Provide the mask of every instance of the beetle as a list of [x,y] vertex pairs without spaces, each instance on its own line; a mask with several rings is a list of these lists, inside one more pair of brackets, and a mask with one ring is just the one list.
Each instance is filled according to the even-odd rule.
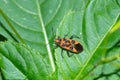
[[[83,46],[80,44],[81,43],[76,40],[73,40],[73,38],[80,38],[75,35],[73,35],[69,38],[65,38],[67,37],[61,38],[59,37],[54,41],[58,48],[59,46],[62,50],[61,51],[62,58],[64,56],[62,54],[64,49],[65,50],[67,51],[67,55],[70,57],[74,54],[70,55],[69,52],[76,54],[77,54],[83,51]],[[66,34],[66,36],[67,36],[67,35]]]

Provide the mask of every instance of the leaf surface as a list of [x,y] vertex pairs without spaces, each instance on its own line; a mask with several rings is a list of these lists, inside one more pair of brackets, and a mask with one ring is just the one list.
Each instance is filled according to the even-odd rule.
[[[120,0],[70,0],[69,2],[66,0],[48,0],[50,1],[44,0],[0,0],[0,8],[4,13],[7,17],[7,18],[13,26],[13,30],[11,27],[6,21],[3,16],[4,15],[0,15],[0,20],[3,24],[6,27],[4,28],[0,28],[1,31],[0,34],[5,35],[3,36],[7,37],[10,41],[12,37],[9,34],[5,29],[6,28],[9,31],[16,40],[22,44],[22,40],[26,46],[29,46],[37,52],[38,52],[40,56],[44,57],[39,60],[42,62],[38,62],[36,66],[33,65],[37,62],[30,63],[28,62],[27,61],[32,60],[34,59],[32,55],[36,56],[35,59],[38,59],[39,56],[37,56],[33,51],[29,57],[28,59],[27,55],[30,51],[26,48],[21,48],[26,50],[22,53],[26,53],[22,56],[24,56],[23,60],[27,59],[26,66],[31,66],[30,71],[33,71],[33,73],[29,72],[29,70],[24,70],[20,69],[20,71],[25,71],[23,72],[18,72],[22,79],[26,77],[25,73],[29,73],[26,79],[30,79],[34,78],[37,79],[35,80],[40,79],[39,74],[39,72],[42,76],[41,72],[38,71],[33,67],[39,66],[37,67],[41,69],[41,64],[40,66],[38,63],[43,63],[45,61],[46,62],[43,67],[42,65],[43,70],[48,68],[48,71],[43,71],[43,75],[49,75],[52,79],[56,77],[60,80],[62,79],[65,80],[82,80],[85,75],[89,70],[89,65],[91,68],[91,64],[95,62],[95,61],[99,61],[101,57],[97,58],[94,57],[100,55],[96,52],[99,50],[101,44],[107,36],[108,34],[114,26],[119,18],[120,12]],[[84,49],[83,53],[78,54],[74,54],[72,57],[68,57],[66,52],[64,50],[63,55],[64,56],[62,59],[61,53],[61,49],[59,48],[55,49],[55,51],[52,50],[54,49],[52,44],[55,39],[54,35],[59,36],[62,38],[67,34],[68,34],[68,38],[73,34],[81,37],[81,39],[78,39],[74,38],[74,40],[76,40],[80,42]],[[5,64],[11,62],[10,64],[14,64],[17,59],[16,57],[8,58],[8,62],[6,59],[6,52],[2,51],[4,52],[1,52],[2,58],[2,59],[6,61],[1,61]],[[16,50],[16,45],[13,45],[14,44],[10,42],[3,44],[8,46],[11,45],[13,46],[13,50],[19,51],[19,49]],[[21,60],[23,59],[19,58],[18,59],[20,59],[17,64],[15,65],[18,65],[25,66],[24,60],[22,64]],[[13,52],[11,52],[11,56],[12,55],[16,54]],[[15,66],[16,67],[19,71],[19,66]],[[18,53],[18,57],[19,57],[21,53]],[[6,51],[10,48],[5,48]],[[90,77],[87,79],[91,79],[91,76],[87,76]],[[44,61],[41,61],[43,58],[44,58]],[[37,72],[38,72],[38,75],[35,75]],[[6,72],[6,76],[8,77],[7,73]],[[29,75],[34,75],[34,76],[33,77]],[[1,51],[3,50],[2,46]],[[10,61],[13,59],[13,62]],[[15,41],[14,39],[11,40]],[[44,78],[47,79],[49,78]]]

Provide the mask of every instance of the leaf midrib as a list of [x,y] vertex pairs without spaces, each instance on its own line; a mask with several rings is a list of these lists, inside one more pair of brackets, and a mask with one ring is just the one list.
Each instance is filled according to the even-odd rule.
[[37,12],[39,20],[40,21],[43,32],[45,40],[45,44],[48,44],[46,46],[48,53],[49,58],[52,70],[52,72],[55,72],[55,68],[54,59],[53,59],[50,47],[49,43],[48,45],[49,42],[45,28],[45,26],[42,18],[41,11],[40,7],[39,2],[40,1],[36,0],[37,9],[38,13]]

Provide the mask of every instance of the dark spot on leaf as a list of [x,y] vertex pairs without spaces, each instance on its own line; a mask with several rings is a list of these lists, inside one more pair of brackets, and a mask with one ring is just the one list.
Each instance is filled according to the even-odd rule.
[[7,38],[0,34],[0,41],[6,41],[7,39]]

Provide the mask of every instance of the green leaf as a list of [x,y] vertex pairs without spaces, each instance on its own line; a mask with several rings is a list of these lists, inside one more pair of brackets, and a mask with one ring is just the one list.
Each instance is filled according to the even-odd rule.
[[[120,14],[120,9],[116,2],[117,1],[110,1],[96,0],[92,0],[87,2],[84,8],[85,9],[80,10],[79,16],[78,15],[76,19],[75,16],[73,17],[74,12],[73,14],[70,15],[69,10],[62,22],[58,30],[58,34],[59,32],[61,36],[62,36],[68,32],[71,34],[77,34],[79,37],[80,30],[81,32],[81,27],[82,27],[82,40],[84,41],[81,41],[84,48],[84,50],[81,54],[77,55],[74,56],[70,58],[65,55],[67,54],[64,54],[64,61],[62,61],[61,55],[56,55],[57,57],[58,66],[60,69],[60,71],[65,78],[66,79],[71,79],[71,78],[75,80],[81,80],[85,78],[87,73],[88,73],[92,66],[94,67],[95,64],[93,64],[95,60],[96,61],[100,61],[100,59],[96,59],[94,56],[94,55],[99,56],[99,55],[100,54],[95,52],[100,48],[100,44],[104,41],[105,38],[113,27],[119,17],[118,17]],[[70,24],[74,25],[80,24],[79,26],[70,26]],[[60,49],[56,51],[56,54],[60,53]],[[92,76],[88,76],[89,78],[88,80],[95,77],[96,76],[90,77]],[[77,20],[76,22],[74,22],[74,18]],[[80,19],[78,20],[78,19],[80,16],[81,20]],[[76,15],[78,13],[76,12],[75,12]],[[83,12],[82,14],[82,10],[83,10]],[[100,56],[101,58],[103,57],[101,56]],[[90,60],[93,59],[93,61]],[[90,66],[89,67],[89,68],[86,67]],[[66,21],[69,20],[68,22]],[[68,27],[69,24],[69,29]],[[75,29],[76,31],[73,30]],[[75,23],[77,22],[77,24]]]
[[16,80],[20,79],[31,80],[35,80],[33,79],[37,80],[44,79],[44,80],[48,79],[49,76],[48,75],[50,72],[48,66],[47,68],[47,63],[44,59],[40,54],[41,53],[37,52],[36,51],[31,49],[25,45],[19,43],[15,43],[10,41],[8,41],[4,43],[0,43],[0,57],[2,61],[1,64],[1,68],[2,72],[5,77],[5,79],[15,80],[16,78]]
[[[17,78],[22,79],[26,79],[30,80],[32,79],[37,80],[42,79],[42,80],[46,79],[57,80],[81,80],[86,79],[91,80],[95,78],[96,76],[91,77],[91,75],[89,75],[91,68],[92,70],[94,66],[97,62],[98,63],[103,61],[101,59],[105,56],[100,56],[106,54],[106,52],[100,54],[103,50],[106,51],[110,48],[101,48],[102,42],[107,41],[106,38],[107,37],[119,18],[120,12],[120,0],[70,0],[69,2],[66,0],[31,0],[0,0],[0,22],[5,26],[3,27],[2,28],[0,24],[0,34],[1,34],[7,38],[8,40],[12,40],[14,42],[8,42],[10,41],[0,44],[1,48],[0,52],[1,56],[1,61],[3,65],[7,64],[8,63],[10,64],[10,68],[6,66],[5,67],[2,71],[4,75],[5,78],[12,78],[16,76],[17,74]],[[62,49],[58,48],[54,51],[52,50],[54,49],[52,44],[55,39],[54,35],[59,36],[62,38],[67,34],[68,34],[68,38],[73,34],[81,37],[81,39],[73,39],[80,42],[84,49],[83,53],[78,54],[74,54],[72,57],[68,57],[65,51],[63,53],[63,59],[61,55],[61,50]],[[12,65],[12,71],[16,72],[16,75],[8,75]],[[30,67],[29,70],[25,70],[24,68],[25,64]],[[45,60],[44,66],[40,67],[42,66],[40,64],[44,62]],[[112,42],[116,38],[112,38],[110,42]],[[28,49],[28,45],[31,49],[34,49],[34,51]],[[40,69],[39,70],[36,70],[35,66]],[[101,71],[100,67],[96,70]],[[21,45],[19,45],[24,43],[25,47]],[[34,61],[33,63],[28,62],[31,61],[29,60]],[[1,47],[5,45],[9,47]],[[21,53],[23,58],[21,61]],[[18,47],[22,47],[22,50],[21,48],[19,49]],[[14,54],[17,57],[13,57]],[[110,57],[114,56],[112,55],[108,56]],[[106,60],[110,60],[107,57]],[[34,65],[36,62],[38,65]],[[40,72],[40,70],[44,70],[44,71]],[[95,74],[99,76],[101,74]],[[7,51],[5,50],[10,51],[10,52],[5,52]],[[11,57],[8,56],[10,53]],[[14,43],[16,42],[14,41],[18,42],[20,43]],[[109,45],[110,44],[106,42],[106,44],[108,44]],[[5,66],[0,66],[2,68]],[[38,75],[43,75],[42,77]],[[14,51],[14,50],[17,52],[11,52]],[[49,70],[47,72],[46,69],[47,69]],[[8,57],[10,58],[6,58],[6,56]],[[38,54],[35,53],[38,52]],[[18,61],[18,63],[15,62]],[[22,65],[23,69],[21,67]],[[115,34],[118,35],[120,34]],[[69,53],[72,54],[74,53]],[[4,72],[7,71],[6,73]]]

